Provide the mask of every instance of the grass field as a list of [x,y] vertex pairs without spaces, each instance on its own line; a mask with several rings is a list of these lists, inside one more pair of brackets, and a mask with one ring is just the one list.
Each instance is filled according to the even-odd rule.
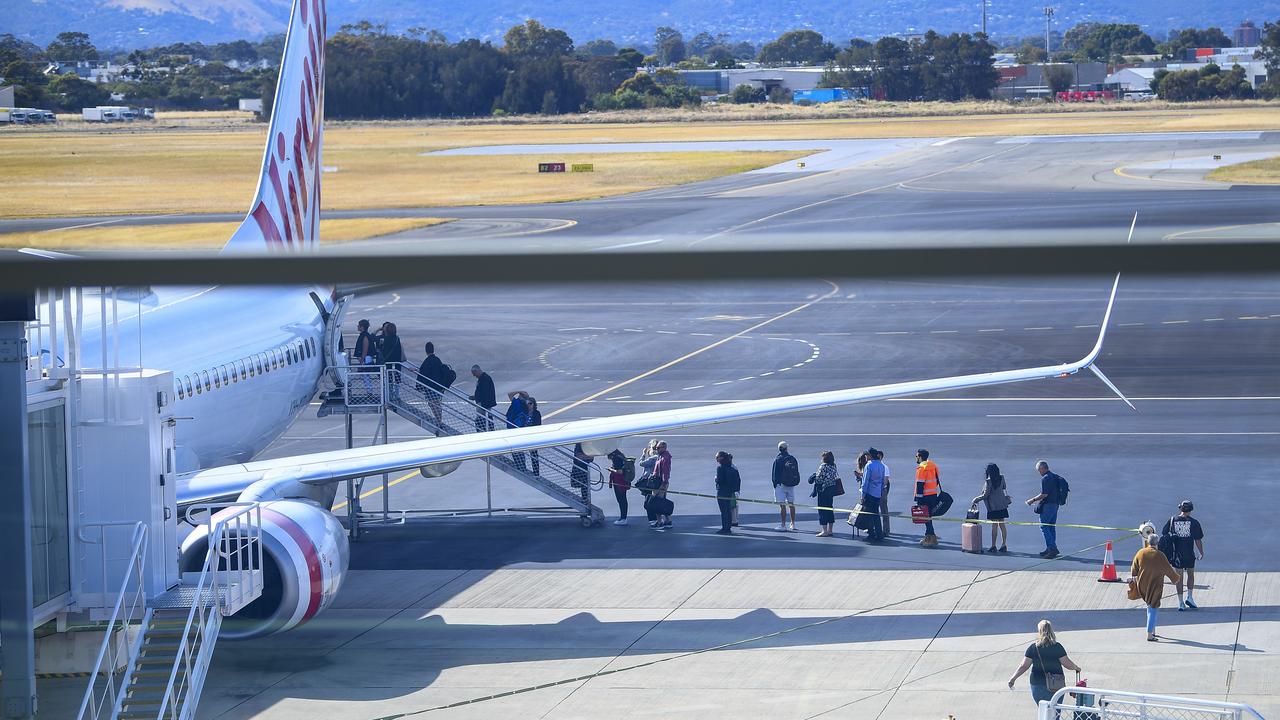
[[[217,223],[180,223],[119,227],[105,226],[38,232],[0,234],[0,247],[14,248],[29,247],[58,250],[150,249],[159,248],[217,248],[223,245],[238,226],[235,222]],[[434,225],[450,221],[442,218],[384,219],[383,218],[322,220],[320,230],[322,242],[328,244],[356,241]]]
[[1232,183],[1265,184],[1280,184],[1280,157],[1274,157],[1265,159],[1236,164],[1215,169],[1207,175],[1207,179]]
[[[620,142],[638,141],[866,138],[1280,129],[1280,104],[1238,103],[1220,106],[1021,113],[934,115],[947,104],[929,104],[928,110],[900,116],[757,121],[613,123],[565,122],[398,122],[330,123],[326,130],[324,164],[337,169],[325,175],[325,209],[351,209],[549,202],[608,196],[733,174],[797,157],[791,153],[695,153],[541,157],[529,156],[454,157],[421,155],[425,152],[453,147],[514,143]],[[190,212],[232,212],[244,210],[252,193],[266,126],[232,125],[215,131],[185,127],[161,127],[162,123],[97,129],[0,131],[0,173],[11,180],[0,198],[0,217]],[[597,172],[589,174],[538,175],[538,161],[594,162]]]

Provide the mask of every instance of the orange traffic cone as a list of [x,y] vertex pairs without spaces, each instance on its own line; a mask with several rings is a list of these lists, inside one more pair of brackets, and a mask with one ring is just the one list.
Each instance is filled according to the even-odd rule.
[[1102,572],[1098,582],[1112,582],[1117,583],[1122,581],[1118,577],[1113,554],[1112,544],[1109,540],[1106,544]]

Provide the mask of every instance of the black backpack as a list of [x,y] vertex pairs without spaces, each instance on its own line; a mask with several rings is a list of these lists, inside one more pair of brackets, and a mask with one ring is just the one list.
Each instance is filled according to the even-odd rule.
[[1060,506],[1065,506],[1067,503],[1068,495],[1070,491],[1070,486],[1066,479],[1059,475],[1058,502],[1056,503]]
[[781,481],[782,486],[793,487],[798,486],[800,482],[800,476],[798,468],[798,464],[794,456],[788,456],[783,462],[783,471]]
[[444,388],[450,387],[457,380],[457,374],[449,364],[442,364],[443,368],[442,377],[442,384]]

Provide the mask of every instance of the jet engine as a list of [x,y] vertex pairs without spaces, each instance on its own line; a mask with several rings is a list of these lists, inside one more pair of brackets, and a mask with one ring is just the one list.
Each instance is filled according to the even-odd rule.
[[[263,594],[224,622],[219,637],[234,639],[254,638],[289,630],[312,618],[331,604],[343,582],[349,561],[349,547],[345,529],[331,513],[310,502],[298,500],[278,500],[261,503],[263,555]],[[183,572],[199,572],[204,565],[208,549],[210,524],[199,525],[183,542],[180,553],[180,566]],[[219,520],[216,512],[212,522]]]

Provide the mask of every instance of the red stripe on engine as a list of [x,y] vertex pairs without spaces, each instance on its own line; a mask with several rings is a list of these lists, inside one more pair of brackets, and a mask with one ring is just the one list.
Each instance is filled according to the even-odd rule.
[[303,554],[307,566],[310,583],[310,595],[307,608],[300,622],[304,622],[312,617],[319,611],[323,588],[323,575],[317,548],[301,527],[290,517],[264,506],[261,510],[264,520],[269,520],[286,532],[299,548]]

